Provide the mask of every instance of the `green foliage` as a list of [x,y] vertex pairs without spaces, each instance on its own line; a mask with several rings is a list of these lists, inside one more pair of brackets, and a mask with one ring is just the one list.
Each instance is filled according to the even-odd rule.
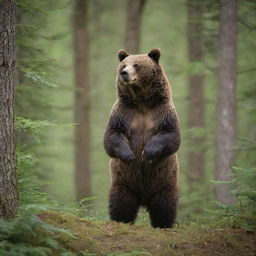
[[77,238],[71,233],[63,228],[59,228],[41,221],[40,219],[29,211],[25,211],[19,216],[15,219],[11,221],[0,219],[0,255],[9,256],[42,256],[55,255],[54,253],[57,249],[60,253],[57,255],[68,255],[73,256],[73,254],[65,249],[61,243],[57,239],[59,234],[60,235],[75,239]]
[[[233,187],[232,193],[236,199],[236,202],[230,205],[228,205],[217,203],[217,209],[212,210],[208,210],[213,218],[217,221],[218,224],[225,225],[231,225],[232,227],[239,228],[255,233],[256,233],[256,178],[256,168],[252,168],[246,169],[235,167],[232,175],[233,179],[229,182]],[[228,183],[218,181],[214,184],[223,184]]]
[[43,35],[44,30],[48,27],[47,19],[52,12],[63,5],[65,1],[60,2],[51,0],[41,1],[17,0],[17,37],[16,41],[17,45],[17,52],[16,101],[16,111],[17,115],[33,119],[49,119],[52,113],[50,110],[51,108],[51,103],[49,100],[49,92],[46,87],[56,88],[55,84],[48,81],[50,72],[51,72],[53,66],[53,62],[47,54],[47,50],[44,46],[48,41],[52,41],[58,38],[53,36],[46,38]]
[[94,205],[95,197],[87,197],[89,198],[84,198],[79,201],[75,201],[71,203],[66,203],[64,204],[58,203],[58,207],[55,208],[55,210],[62,213],[74,215],[80,217],[85,217],[90,220],[109,220],[107,211],[99,211],[94,209],[93,206]]
[[26,132],[28,133],[36,136],[39,137],[40,133],[41,133],[43,128],[56,125],[46,120],[40,121],[41,120],[36,121],[29,119],[28,119],[21,117],[17,117],[16,120],[16,131],[19,132]]
[[16,151],[17,157],[17,177],[18,187],[20,198],[20,204],[23,205],[39,203],[44,203],[48,202],[48,198],[46,194],[41,191],[42,187],[44,184],[38,177],[38,169],[36,166],[37,161],[30,151],[26,151],[26,150],[19,147],[18,147]]
[[43,84],[49,87],[55,88],[59,87],[55,84],[50,82],[45,78],[48,76],[48,73],[42,72],[35,72],[34,70],[34,72],[26,70],[23,70],[25,77],[26,77],[34,81],[35,82]]
[[[16,147],[17,165],[16,163],[17,173],[17,179],[20,202],[21,208],[27,208],[39,211],[51,209],[57,207],[57,204],[55,201],[50,198],[49,194],[43,192],[43,188],[48,184],[42,177],[43,173],[40,165],[40,161],[35,153],[35,145],[33,148],[30,144],[39,145],[43,144],[41,139],[44,129],[51,127],[57,127],[57,124],[50,122],[46,120],[41,121],[39,120],[35,121],[21,117],[16,117],[16,130],[18,137],[26,136],[26,142],[28,142],[28,138],[30,138],[29,145],[19,142]],[[75,203],[71,206],[65,207],[58,206],[64,212],[71,212],[78,215],[84,215],[87,209],[84,207],[84,201],[89,201],[93,198],[85,198],[83,202]]]
[[[42,189],[45,184],[40,177],[41,170],[38,166],[38,160],[29,146],[22,143],[18,143],[16,150],[17,162],[16,166],[17,170],[17,181],[21,207],[25,207],[34,205],[41,205],[40,208],[44,205],[54,205],[54,202],[50,201],[49,197],[46,193],[42,192]],[[56,124],[54,124],[47,121],[34,121],[30,119],[26,119],[21,117],[16,117],[16,131],[18,136],[21,137],[24,135],[29,136],[29,137],[33,143],[39,143],[41,135],[43,129],[52,126]]]

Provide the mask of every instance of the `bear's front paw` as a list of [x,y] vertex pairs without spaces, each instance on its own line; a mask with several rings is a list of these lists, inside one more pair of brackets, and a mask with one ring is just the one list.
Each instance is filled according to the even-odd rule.
[[130,163],[134,161],[135,159],[135,157],[132,151],[130,150],[132,149],[126,149],[124,150],[123,150],[119,152],[119,156],[118,158],[122,160],[122,161],[126,163]]
[[144,157],[151,162],[157,160],[161,154],[162,150],[162,146],[161,145],[157,146],[152,144],[150,146],[150,144],[146,146],[143,152]]

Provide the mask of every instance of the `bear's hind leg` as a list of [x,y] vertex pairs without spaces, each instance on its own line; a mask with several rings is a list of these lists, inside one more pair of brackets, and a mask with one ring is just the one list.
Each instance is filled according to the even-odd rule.
[[174,196],[176,195],[169,192],[171,191],[162,191],[152,197],[147,207],[150,217],[151,221],[151,225],[155,228],[171,228],[175,220],[176,215],[177,201],[178,201],[177,196]]
[[110,192],[109,199],[109,211],[111,220],[119,222],[128,223],[134,223],[134,222],[136,218],[139,207],[139,203],[136,197],[133,193],[123,186],[116,185],[112,185]]

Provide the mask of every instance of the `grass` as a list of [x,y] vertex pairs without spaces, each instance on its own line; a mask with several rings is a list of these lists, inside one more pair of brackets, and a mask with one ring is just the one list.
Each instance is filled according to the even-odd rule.
[[85,255],[128,256],[142,255],[177,256],[184,256],[188,255],[199,256],[212,255],[216,256],[221,255],[229,256],[238,255],[255,256],[256,252],[255,240],[256,238],[255,234],[246,233],[246,231],[228,228],[221,228],[211,225],[202,225],[194,223],[190,225],[181,225],[172,229],[161,230],[152,228],[145,224],[131,225],[106,221],[97,221],[59,213],[52,211],[48,211],[37,215],[45,222],[68,230],[75,235],[75,239],[64,234],[55,234],[59,242],[68,250],[79,256]]

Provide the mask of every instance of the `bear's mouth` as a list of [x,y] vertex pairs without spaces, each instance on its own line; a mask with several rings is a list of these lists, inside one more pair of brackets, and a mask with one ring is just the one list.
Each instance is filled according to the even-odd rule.
[[129,86],[134,85],[135,85],[135,84],[137,80],[138,79],[132,79],[134,80],[128,79],[130,80],[123,80],[124,84],[127,85],[131,85]]

